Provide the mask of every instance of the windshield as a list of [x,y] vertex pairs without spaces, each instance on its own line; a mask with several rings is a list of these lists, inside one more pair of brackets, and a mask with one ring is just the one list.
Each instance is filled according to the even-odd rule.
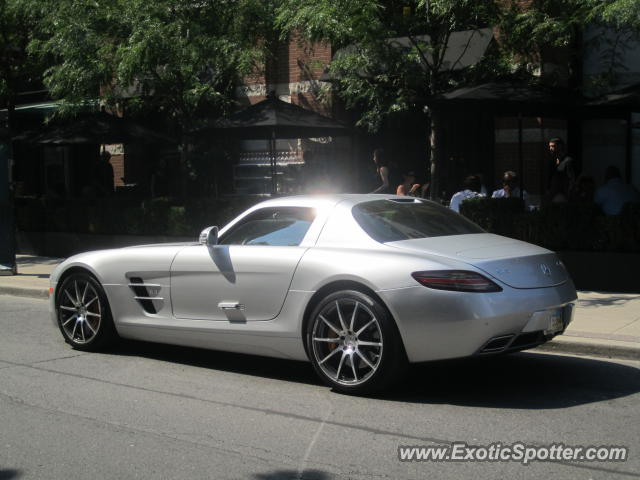
[[352,208],[354,218],[370,237],[381,243],[430,237],[484,233],[480,227],[450,209],[426,200],[404,201],[386,199],[360,203]]

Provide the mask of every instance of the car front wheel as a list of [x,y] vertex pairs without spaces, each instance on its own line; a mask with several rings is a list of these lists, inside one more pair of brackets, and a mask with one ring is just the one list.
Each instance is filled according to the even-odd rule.
[[377,300],[362,292],[353,290],[346,290],[330,294],[318,304],[311,315],[307,330],[307,344],[310,358],[316,371],[326,384],[341,392],[357,394],[370,393],[386,387],[401,374],[406,365],[406,357],[396,325],[387,310]]
[[113,323],[109,306],[103,288],[95,278],[87,273],[75,273],[66,277],[57,290],[56,297],[56,308],[59,327],[66,342],[80,350],[93,351],[101,349],[111,343],[117,336]]

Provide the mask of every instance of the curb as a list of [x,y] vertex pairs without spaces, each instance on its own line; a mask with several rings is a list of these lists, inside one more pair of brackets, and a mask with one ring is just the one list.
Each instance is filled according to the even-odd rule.
[[549,342],[532,349],[532,351],[540,351],[546,353],[565,353],[603,357],[617,359],[623,359],[640,360],[640,347],[637,348],[617,345],[601,344],[589,343],[576,341],[568,342],[553,340]]
[[48,299],[49,297],[48,289],[34,288],[19,287],[5,286],[0,286],[0,295],[8,295],[22,297],[41,299]]

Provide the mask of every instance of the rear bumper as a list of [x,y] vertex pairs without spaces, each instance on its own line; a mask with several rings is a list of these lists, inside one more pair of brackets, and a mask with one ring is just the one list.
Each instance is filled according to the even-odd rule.
[[[420,286],[377,292],[389,308],[396,321],[410,362],[418,362],[470,356],[480,353],[496,353],[530,348],[549,340],[554,334],[545,334],[538,317],[541,311],[560,308],[565,312],[563,331],[573,318],[573,305],[577,297],[574,284],[570,281],[555,287],[532,289],[515,289],[503,286],[503,292],[481,294],[433,290]],[[493,349],[485,349],[494,339],[507,339],[493,345]]]

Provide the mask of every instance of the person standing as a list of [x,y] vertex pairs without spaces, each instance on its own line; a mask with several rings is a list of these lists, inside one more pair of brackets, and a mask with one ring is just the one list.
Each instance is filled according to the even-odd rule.
[[548,188],[554,187],[557,193],[561,193],[564,197],[568,197],[570,192],[574,185],[576,176],[575,173],[575,165],[572,157],[568,156],[566,152],[566,146],[564,142],[561,138],[557,137],[549,140],[548,144],[548,148],[551,159],[548,180]]
[[392,181],[392,172],[390,164],[384,156],[384,151],[381,149],[376,149],[373,153],[373,161],[376,166],[377,177],[381,183],[377,188],[369,193],[395,193]]
[[97,192],[103,196],[109,196],[113,194],[115,185],[114,176],[114,169],[110,162],[111,154],[106,150],[102,150],[99,156],[99,160],[97,166]]

